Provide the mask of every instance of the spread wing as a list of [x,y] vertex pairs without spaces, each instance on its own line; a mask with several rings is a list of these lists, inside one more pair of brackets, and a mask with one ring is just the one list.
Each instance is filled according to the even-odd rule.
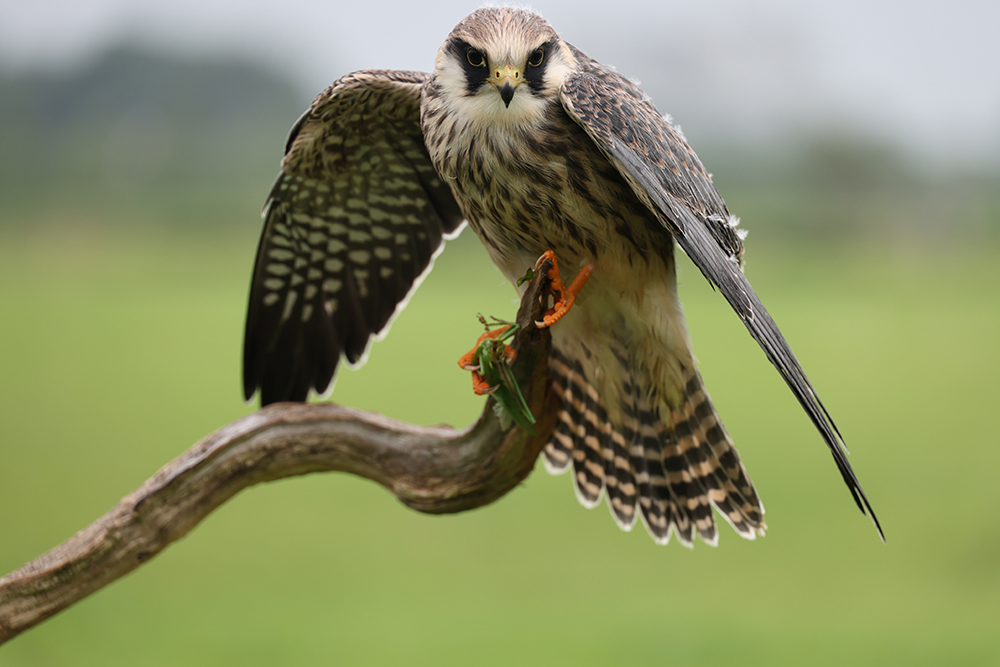
[[735,222],[697,157],[678,130],[660,114],[638,87],[612,69],[594,61],[578,50],[571,47],[581,67],[563,85],[561,96],[564,109],[581,126],[617,168],[640,199],[673,235],[676,241],[707,278],[725,297],[782,376],[825,440],[841,473],[859,508],[870,516],[882,537],[882,532],[877,519],[846,456],[846,446],[831,417],[821,402],[785,339],[741,271],[742,242],[734,227]]
[[448,186],[439,179],[426,150],[419,122],[420,89],[428,74],[397,71],[359,71],[339,79],[313,102],[291,131],[281,169],[264,207],[264,222],[250,292],[244,344],[244,393],[249,400],[259,388],[263,405],[281,400],[304,401],[312,388],[321,394],[329,387],[342,354],[350,364],[361,362],[372,337],[383,331],[428,270],[445,237],[460,230],[463,218]]

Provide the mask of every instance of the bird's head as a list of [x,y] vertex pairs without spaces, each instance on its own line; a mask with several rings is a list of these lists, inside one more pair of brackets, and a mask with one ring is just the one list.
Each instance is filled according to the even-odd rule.
[[510,8],[487,7],[476,11],[458,24],[443,44],[436,59],[434,75],[441,93],[457,108],[465,108],[484,121],[520,124],[534,117],[540,117],[548,103],[558,98],[560,87],[574,66],[573,55],[552,28],[542,17],[527,11]]

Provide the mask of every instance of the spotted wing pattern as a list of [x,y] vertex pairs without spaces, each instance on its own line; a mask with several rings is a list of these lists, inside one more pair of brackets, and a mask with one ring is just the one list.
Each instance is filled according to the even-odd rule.
[[681,134],[655,107],[639,88],[612,69],[594,61],[573,47],[580,68],[564,82],[561,98],[566,111],[587,133],[618,169],[636,194],[674,236],[678,244],[731,305],[782,376],[826,442],[844,480],[861,511],[868,514],[882,536],[879,523],[847,458],[843,439],[783,336],[741,271],[742,243],[732,218],[702,165]]
[[446,236],[460,230],[463,217],[447,185],[439,179],[427,153],[419,123],[420,92],[426,73],[370,70],[345,75],[319,96],[291,131],[282,166],[264,209],[264,224],[251,287],[244,346],[244,393],[249,400],[259,388],[262,403],[305,400],[311,388],[322,394],[330,385],[342,354],[350,364],[361,362],[372,337],[383,331],[427,270]]

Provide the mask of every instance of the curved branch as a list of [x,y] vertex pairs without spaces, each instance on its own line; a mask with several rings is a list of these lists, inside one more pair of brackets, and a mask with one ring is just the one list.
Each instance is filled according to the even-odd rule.
[[517,317],[521,328],[513,342],[518,354],[512,370],[534,415],[540,416],[535,437],[526,433],[498,414],[490,398],[478,422],[461,431],[446,427],[421,427],[333,404],[273,404],[211,433],[161,470],[102,517],[59,546],[0,579],[0,645],[138,567],[191,530],[211,512],[243,489],[258,483],[314,472],[331,471],[349,472],[379,482],[411,508],[428,513],[458,512],[486,505],[507,493],[529,474],[554,425],[554,410],[548,409],[551,396],[547,379],[548,330],[534,327],[548,301],[545,267],[541,267],[525,294]]

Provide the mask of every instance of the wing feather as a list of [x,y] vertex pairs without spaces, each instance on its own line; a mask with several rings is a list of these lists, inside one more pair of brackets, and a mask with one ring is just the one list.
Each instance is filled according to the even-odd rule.
[[785,339],[741,271],[743,247],[732,218],[706,171],[677,128],[661,114],[639,88],[609,67],[599,64],[571,46],[580,66],[564,83],[561,93],[564,109],[581,126],[624,177],[638,197],[651,210],[704,275],[723,294],[787,384],[824,439],[858,507],[870,517],[884,541],[884,535],[870,503],[846,457],[846,444]]
[[420,91],[427,73],[367,70],[345,75],[320,95],[292,128],[280,172],[269,194],[250,293],[244,345],[244,393],[248,400],[260,389],[262,404],[285,400],[303,401],[311,389],[321,393],[329,387],[342,355],[351,363],[361,363],[372,338],[383,332],[425,274],[446,237],[460,230],[463,217],[447,185],[439,179],[425,147],[419,120]]

